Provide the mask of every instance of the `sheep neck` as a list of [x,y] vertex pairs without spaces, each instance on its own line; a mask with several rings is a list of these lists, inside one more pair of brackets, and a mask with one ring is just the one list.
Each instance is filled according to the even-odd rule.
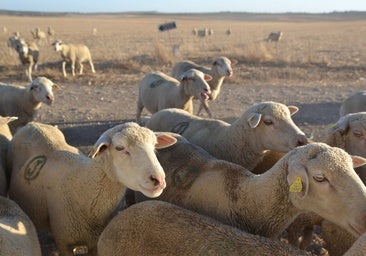
[[209,81],[208,82],[209,85],[211,90],[210,99],[212,100],[216,99],[217,96],[220,90],[222,85],[225,78],[224,76],[219,76],[217,72],[214,72],[212,75],[212,79]]
[[251,233],[271,238],[276,238],[301,212],[291,202],[289,196],[289,186],[286,177],[287,174],[285,165],[285,161],[281,160],[272,169],[261,175],[252,175],[248,177],[241,175],[236,192],[232,196],[237,196],[238,200],[232,202],[238,202],[232,208],[232,224]]
[[[255,166],[259,164],[263,157],[266,149],[256,144],[256,140],[252,138],[254,137],[253,130],[246,122],[243,117],[237,120],[231,125],[227,126],[223,135],[224,136],[220,136],[221,140],[216,144],[221,146],[216,150],[220,150],[220,156],[224,159],[241,165],[250,170],[253,170]],[[227,154],[227,152],[244,152],[241,154]]]
[[29,117],[33,117],[34,113],[40,108],[42,103],[38,101],[35,100],[33,95],[32,91],[28,91],[24,90],[24,93],[27,95],[23,98],[27,98],[29,100],[24,100],[23,103],[23,110]]

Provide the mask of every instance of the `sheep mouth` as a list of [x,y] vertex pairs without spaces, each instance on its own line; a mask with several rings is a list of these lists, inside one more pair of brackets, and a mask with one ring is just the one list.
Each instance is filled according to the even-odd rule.
[[165,186],[162,185],[162,186],[152,188],[148,188],[142,185],[139,185],[140,189],[140,190],[145,196],[150,197],[158,197],[163,191],[165,187]]
[[205,100],[208,100],[209,98],[208,94],[203,92],[200,93],[201,99]]

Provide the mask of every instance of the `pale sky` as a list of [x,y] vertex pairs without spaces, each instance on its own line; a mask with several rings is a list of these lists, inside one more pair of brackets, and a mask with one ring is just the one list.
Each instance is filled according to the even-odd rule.
[[0,0],[0,9],[7,10],[29,11],[64,12],[130,12],[151,11],[181,13],[202,12],[220,12],[224,11],[239,12],[263,12],[268,13],[295,12],[320,13],[338,11],[366,11],[366,0],[180,0],[182,1],[175,0],[84,0],[86,1],[70,0]]

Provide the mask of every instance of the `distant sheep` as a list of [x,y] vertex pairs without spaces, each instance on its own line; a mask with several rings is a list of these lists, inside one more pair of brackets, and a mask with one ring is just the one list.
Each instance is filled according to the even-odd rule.
[[97,28],[93,28],[92,30],[92,34],[93,36],[97,36],[98,32]]
[[[212,62],[212,66],[211,68],[199,65],[193,62],[188,60],[179,62],[173,67],[172,72],[172,76],[177,79],[179,79],[183,73],[190,69],[196,69],[201,71],[212,76],[212,80],[207,83],[210,85],[211,93],[209,96],[209,100],[212,101],[216,99],[221,89],[222,84],[226,76],[227,77],[231,77],[233,74],[232,65],[235,65],[238,61],[234,59],[229,59],[226,57],[218,57]],[[199,115],[203,108],[204,108],[208,115],[212,118],[212,113],[209,107],[208,100],[201,100],[201,103],[197,115]]]
[[28,215],[38,229],[44,231],[51,231],[61,255],[74,255],[79,254],[96,255],[96,244],[99,236],[124,194],[126,187],[140,191],[148,197],[155,197],[160,195],[166,184],[164,172],[156,157],[154,150],[161,147],[167,147],[175,143],[175,138],[164,134],[156,135],[148,129],[131,122],[125,123],[114,127],[104,132],[95,144],[89,157],[81,153],[78,149],[67,144],[61,131],[50,125],[33,122],[18,130],[10,144],[8,157],[12,167],[12,174],[9,192],[9,197],[17,202]]
[[202,29],[198,29],[197,32],[197,36],[200,37],[205,37],[209,35],[209,31],[208,28],[204,28]]
[[8,185],[7,182],[8,176],[7,178],[6,161],[6,156],[8,147],[12,138],[12,135],[10,130],[8,126],[8,123],[12,121],[17,119],[17,117],[4,117],[0,116],[0,196],[7,196]]
[[225,33],[226,35],[230,36],[232,33],[231,29],[230,28],[226,30]]
[[32,70],[37,71],[39,55],[39,49],[36,43],[34,42],[26,42],[23,40],[19,40],[17,47],[17,49],[19,56],[20,60],[25,67],[25,71],[27,78],[28,76],[29,81],[32,81]]
[[282,39],[283,35],[283,32],[279,31],[277,32],[271,32],[268,36],[266,40],[268,42],[278,42]]
[[43,31],[38,27],[34,28],[36,29],[31,30],[31,33],[33,37],[33,39],[37,40],[40,43],[42,43],[47,41],[47,37],[45,32]]
[[193,34],[191,35],[197,36],[198,32],[198,29],[197,28],[193,28],[191,33]]
[[361,91],[356,93],[355,93],[350,96],[342,102],[340,109],[340,116],[343,116],[350,113],[353,113],[366,111],[366,91]]
[[55,37],[56,33],[54,29],[50,26],[47,28],[47,33],[50,40],[51,40]]
[[180,108],[190,113],[193,113],[193,98],[199,98],[206,101],[209,97],[210,91],[210,87],[206,81],[209,81],[212,77],[200,71],[193,69],[189,69],[181,75],[179,81],[161,72],[152,72],[145,76],[140,83],[138,96],[137,107],[136,120],[139,120],[144,106],[149,112],[154,113],[160,110],[168,108]]
[[15,116],[19,118],[9,124],[9,126],[13,134],[14,134],[19,127],[23,126],[34,119],[38,110],[44,102],[46,105],[50,105],[54,102],[54,98],[53,89],[58,89],[58,86],[48,79],[44,77],[38,77],[31,82],[26,88],[14,85],[0,84],[0,115],[5,116]]
[[75,63],[77,63],[78,64],[80,68],[79,72],[80,76],[83,72],[83,65],[82,63],[87,60],[89,64],[93,73],[95,73],[94,65],[93,64],[92,59],[89,48],[85,45],[81,44],[65,44],[60,40],[56,40],[53,44],[56,52],[60,52],[63,60],[62,63],[62,68],[64,77],[68,76],[67,75],[66,70],[66,63],[69,62],[71,63],[72,75],[75,76]]
[[2,31],[4,35],[5,33],[5,36],[8,32],[8,31],[7,27],[2,27]]
[[118,213],[109,223],[102,233],[98,241],[98,253],[103,256],[140,255],[227,255],[255,256],[265,256],[282,255],[293,256],[310,255],[288,245],[286,243],[247,233],[226,225],[207,217],[166,202],[158,201],[148,201],[131,206],[125,210]]
[[[314,143],[295,148],[280,159],[278,163],[265,173],[261,175],[255,175],[239,165],[214,158],[201,148],[189,142],[181,137],[177,137],[178,142],[170,148],[158,150],[158,158],[166,174],[167,187],[157,199],[169,202],[214,218],[225,224],[234,226],[250,233],[272,238],[276,238],[298,214],[305,212],[313,212],[327,219],[344,227],[355,236],[359,236],[361,232],[366,232],[366,188],[363,184],[353,168],[366,163],[366,158],[351,156],[341,149],[329,146],[323,143]],[[137,202],[142,199],[138,195]],[[352,201],[348,196],[352,194]]]
[[298,146],[306,144],[308,141],[304,134],[296,125],[290,117],[297,112],[298,108],[294,106],[287,106],[283,104],[275,102],[262,102],[253,105],[247,110],[232,125],[220,120],[210,119],[206,119],[195,116],[179,109],[166,109],[153,114],[146,124],[147,127],[155,131],[163,131],[179,133],[193,143],[199,145],[215,157],[239,164],[251,170],[259,163],[267,150],[272,150],[280,152],[286,152]]
[[41,250],[40,243],[38,239],[37,232],[32,222],[29,218],[17,204],[13,201],[5,197],[0,196],[0,245],[1,255],[8,256],[41,256]]

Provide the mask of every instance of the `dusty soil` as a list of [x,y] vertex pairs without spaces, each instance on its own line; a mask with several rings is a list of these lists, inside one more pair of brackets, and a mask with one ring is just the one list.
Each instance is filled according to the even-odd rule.
[[[253,103],[263,101],[275,101],[298,106],[300,110],[293,117],[294,121],[307,135],[315,140],[321,140],[327,127],[338,120],[340,104],[346,97],[355,92],[366,89],[366,54],[365,49],[366,15],[335,15],[256,15],[225,14],[221,16],[203,15],[109,15],[81,16],[75,15],[54,17],[50,16],[16,16],[0,15],[0,23],[7,27],[9,32],[19,31],[29,39],[29,30],[37,26],[44,30],[50,24],[58,32],[57,37],[67,41],[86,43],[91,50],[95,64],[96,73],[92,74],[88,65],[84,65],[85,75],[62,77],[60,58],[49,45],[50,41],[40,43],[41,57],[39,71],[34,75],[47,76],[62,88],[55,92],[55,102],[52,107],[42,106],[36,121],[57,125],[64,133],[69,143],[87,152],[90,147],[106,129],[125,121],[134,119],[139,82],[146,73],[152,70],[159,70],[169,74],[173,64],[181,59],[189,59],[208,66],[215,57],[223,55],[238,60],[238,64],[234,66],[234,76],[225,80],[221,93],[216,100],[210,104],[214,118],[232,122],[237,118]],[[28,85],[23,69],[14,54],[6,46],[7,33],[0,36],[4,43],[0,45],[0,81],[22,85]],[[215,33],[211,38],[196,38],[191,35],[192,27],[214,27]],[[178,29],[170,32],[157,32],[156,25],[169,20],[177,20]],[[284,33],[283,40],[278,43],[267,43],[263,41],[269,32],[281,29]],[[171,52],[173,43],[179,45],[180,52],[174,56]],[[225,35],[226,28],[231,28],[233,33],[229,36]],[[98,28],[98,35],[91,35],[92,28]],[[142,114],[150,115],[146,110]]]

